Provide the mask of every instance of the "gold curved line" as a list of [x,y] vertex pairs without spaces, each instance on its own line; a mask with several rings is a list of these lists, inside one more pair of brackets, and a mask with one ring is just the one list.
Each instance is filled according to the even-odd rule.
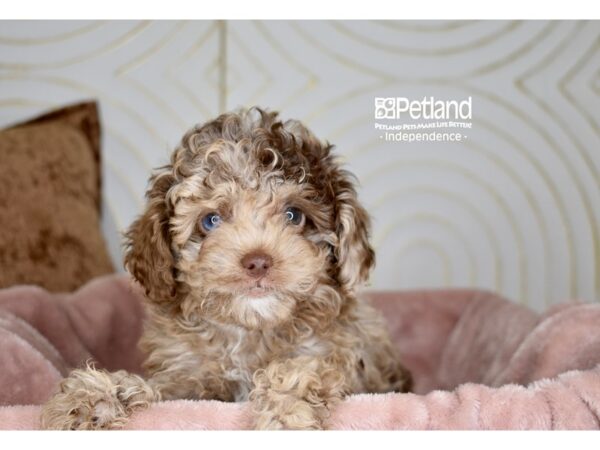
[[229,30],[228,38],[237,45],[253,67],[261,74],[263,80],[256,90],[249,94],[250,100],[245,103],[253,105],[257,104],[262,95],[269,87],[273,80],[269,72],[261,62],[260,58],[257,58],[241,40],[233,28]]
[[[514,83],[518,90],[545,112],[561,127],[563,131],[570,139],[578,150],[578,152],[592,172],[592,177],[596,182],[600,190],[600,177],[595,173],[593,162],[588,156],[583,147],[575,135],[564,122],[552,109],[545,101],[537,97],[534,92],[530,91],[526,85],[526,80],[532,77],[536,72],[540,72],[551,63],[554,58],[554,54],[544,58],[537,64],[517,78]],[[588,225],[592,235],[594,254],[594,264],[597,269],[600,268],[600,241],[597,230],[592,219],[594,214],[587,192],[580,182],[580,178],[577,174],[575,170],[569,162],[569,158],[565,157],[559,146],[553,145],[556,154],[562,162],[576,186],[582,200],[586,213]],[[576,270],[571,277],[572,291],[573,298],[579,298],[579,289],[576,282]],[[566,48],[567,44],[571,39],[561,41],[561,42],[554,52],[556,54],[561,53]],[[553,144],[553,141],[543,128],[542,131],[548,143]],[[570,36],[574,37],[582,30],[576,26],[574,31]],[[595,279],[594,284],[595,288],[599,285]],[[594,273],[598,273],[596,269]]]
[[5,98],[0,100],[0,107],[42,107],[44,108],[52,106],[52,103],[28,99],[26,98]]
[[315,89],[318,84],[318,79],[308,79],[306,83],[301,86],[297,89],[293,91],[290,95],[281,101],[277,106],[280,110],[284,111],[289,109],[295,102]]
[[[596,134],[600,135],[600,123],[595,118],[593,114],[590,114],[588,110],[584,108],[584,106],[576,101],[576,99],[568,90],[566,86],[561,86],[559,82],[559,89],[563,94],[567,100],[573,107],[576,110],[582,115],[590,127]],[[595,45],[595,51],[597,51],[600,46],[600,41],[597,41]]]
[[481,76],[497,70],[502,67],[514,61],[528,53],[551,33],[552,30],[558,26],[557,22],[551,20],[544,28],[531,39],[528,39],[524,45],[519,49],[500,59],[495,61],[494,62],[469,73],[467,76]]
[[[122,220],[115,209],[112,204],[108,202],[108,199],[104,199],[103,207],[105,205],[112,222],[116,229],[117,239],[118,243],[118,247],[119,253],[117,261],[113,260],[118,271],[123,271],[123,258],[124,254],[123,249],[124,249],[123,234],[125,230],[125,227]],[[103,209],[103,213],[107,210]]]
[[213,116],[215,112],[211,112],[201,99],[198,97],[194,91],[186,86],[175,78],[170,77],[172,76],[167,75],[167,77],[182,96],[192,99],[192,103],[196,108],[202,117],[208,118]]
[[295,22],[290,22],[289,24],[291,28],[295,30],[297,34],[313,47],[334,60],[346,67],[371,76],[375,76],[385,80],[392,81],[397,79],[385,73],[371,68],[371,67],[358,64],[354,61],[344,56],[332,51],[327,48],[320,45],[311,35],[307,33]]
[[219,96],[219,113],[225,113],[228,102],[227,80],[228,58],[228,26],[227,21],[223,20],[217,21],[219,34],[218,41],[219,46],[218,49],[218,64],[219,72],[218,76]]
[[[43,45],[63,41],[83,34],[95,30],[105,24],[108,21],[93,21],[93,22],[80,28],[66,32],[38,38],[16,38],[9,36],[4,36],[0,35],[0,44],[9,45],[27,46],[32,45]],[[14,21],[18,23],[23,21]]]
[[295,59],[290,57],[290,52],[283,47],[278,40],[274,39],[262,21],[251,21],[254,26],[264,38],[280,56],[283,59],[291,66],[308,78],[313,78],[318,80],[318,77],[315,73]]
[[154,55],[163,48],[170,42],[185,28],[187,22],[184,21],[180,22],[176,22],[169,32],[153,45],[144,51],[134,59],[120,66],[113,71],[115,78],[119,78],[131,86],[148,99],[150,103],[153,103],[166,112],[166,116],[172,119],[179,128],[187,129],[191,124],[179,115],[178,111],[174,108],[166,101],[160,97],[142,83],[127,75],[133,70],[142,66]]
[[129,178],[122,172],[120,168],[115,165],[112,161],[108,160],[107,159],[106,163],[108,167],[112,170],[120,181],[125,187],[134,201],[139,210],[141,210],[144,204],[142,200],[138,196],[129,181]]
[[[392,84],[388,81],[381,81],[377,80],[376,82],[366,85],[360,86],[349,91],[340,94],[325,102],[320,103],[319,107],[309,112],[303,119],[308,123],[309,123],[315,120],[326,112],[342,104],[352,98],[355,98],[372,91],[384,88]],[[334,136],[330,136],[332,140]],[[372,116],[368,117],[372,119]]]
[[120,142],[122,146],[128,149],[129,153],[133,155],[140,163],[143,168],[150,173],[153,169],[152,165],[146,160],[144,156],[134,144],[126,137],[115,129],[107,127],[107,133],[111,135],[116,140]]
[[[564,76],[558,81],[559,90],[566,98],[568,102],[572,105],[574,109],[581,113],[581,114],[588,123],[590,127],[596,134],[600,135],[600,126],[596,118],[585,109],[576,100],[568,90],[567,85],[584,65],[590,61],[592,55],[600,50],[600,35],[592,43],[590,47],[579,59],[574,66],[570,68]],[[593,167],[595,178],[600,184],[600,177],[591,160],[585,160]]]
[[203,117],[209,117],[213,115],[214,111],[211,111],[193,89],[190,89],[174,75],[175,70],[181,68],[184,62],[188,61],[192,56],[196,55],[212,35],[219,29],[217,20],[212,24],[204,34],[200,36],[186,52],[176,61],[171,65],[167,65],[166,70],[166,77],[183,96],[192,99],[195,106]]
[[459,76],[445,77],[427,77],[421,76],[417,78],[407,78],[390,75],[386,73],[361,64],[323,46],[313,37],[294,22],[289,24],[304,40],[319,51],[346,67],[368,75],[378,77],[384,80],[409,83],[410,82],[417,84],[443,83],[449,80],[457,81],[461,78],[468,78],[487,74],[509,63],[531,51],[534,47],[546,37],[556,25],[553,21],[547,25],[527,43],[500,60],[486,66],[471,71]]
[[[107,207],[109,211],[109,215],[112,219],[113,223],[114,223],[118,233],[121,234],[125,230],[125,226],[122,219],[121,219],[113,205],[108,201],[110,199],[106,198],[104,203]],[[122,244],[119,245],[122,254]],[[120,242],[123,239],[119,239]]]
[[598,95],[600,95],[600,69],[598,69],[595,73],[590,80],[590,87],[593,92]]
[[453,55],[483,47],[511,32],[523,24],[521,21],[510,21],[503,27],[479,38],[478,40],[464,44],[451,47],[442,47],[417,49],[378,42],[366,36],[359,34],[343,25],[341,21],[330,21],[330,24],[338,31],[354,41],[375,49],[391,53],[410,56],[425,57],[436,56],[436,57]]
[[[429,212],[420,212],[412,214],[405,214],[397,218],[390,222],[378,233],[377,237],[373,239],[376,249],[380,248],[392,232],[397,228],[399,224],[406,223],[410,221],[427,221],[435,223],[443,227],[460,242],[461,247],[464,251],[469,262],[469,277],[471,286],[476,285],[477,275],[477,265],[475,257],[471,249],[468,244],[469,240],[454,223],[450,222],[447,218],[438,214]],[[379,198],[382,205],[387,199],[401,195],[409,194],[412,189],[397,190]],[[496,280],[496,288],[499,288],[499,277]],[[496,270],[496,275],[501,274],[501,271]]]
[[[493,94],[482,91],[476,95],[486,96],[489,100],[494,102],[507,109],[520,118],[537,132],[544,141],[557,152],[557,148],[544,129],[544,128],[535,123],[533,119],[523,113],[518,109],[513,107],[510,103],[506,102]],[[570,288],[570,294],[571,298],[577,298],[577,288],[572,278],[577,272],[578,262],[574,255],[573,232],[570,228],[566,227],[565,231],[567,239],[570,256],[570,269],[571,273]],[[559,192],[553,183],[551,178],[543,168],[543,165],[539,164],[539,172],[543,175],[546,186],[550,189],[552,197],[554,198],[561,211],[561,216],[565,218],[569,217],[566,210]],[[565,223],[570,223],[567,219]]]
[[[370,173],[363,177],[363,184],[372,178],[388,172],[397,170],[408,166],[415,166],[420,165],[429,168],[433,166],[437,166],[443,169],[453,170],[457,173],[461,174],[464,178],[473,182],[478,185],[492,197],[498,205],[504,214],[506,219],[510,226],[517,241],[518,265],[520,274],[528,274],[528,270],[525,262],[525,257],[523,252],[524,244],[524,238],[511,213],[510,208],[502,198],[487,181],[474,172],[461,166],[445,161],[425,160],[411,159],[389,164],[382,168],[371,171]],[[520,288],[520,292],[521,300],[528,297],[528,287],[526,281],[521,283]],[[520,277],[521,280],[528,277]]]
[[431,239],[425,238],[422,238],[413,240],[402,246],[400,248],[394,259],[395,261],[404,260],[404,255],[414,247],[418,249],[429,248],[442,260],[444,275],[444,286],[450,286],[453,284],[452,279],[452,270],[450,257],[446,253],[441,245]]
[[[500,246],[497,240],[493,229],[483,214],[474,206],[462,197],[450,192],[432,186],[424,185],[418,185],[411,188],[399,189],[385,193],[377,198],[373,204],[374,209],[386,203],[389,199],[404,195],[409,195],[415,192],[421,192],[439,196],[445,200],[453,202],[473,216],[477,222],[483,229],[488,238],[488,242],[492,248],[493,254],[495,289],[501,291],[502,289],[503,265],[499,255],[501,255]],[[465,242],[465,247],[471,256],[470,259],[475,260],[474,256],[470,252],[468,244],[469,240],[461,237],[462,234],[457,227],[454,231],[459,234],[459,239]],[[451,224],[446,217],[440,216],[440,220],[446,221]],[[382,240],[378,236],[376,240]]]
[[293,92],[289,96],[282,100],[278,107],[285,110],[299,98],[314,89],[319,83],[319,77],[295,59],[290,57],[290,53],[283,48],[277,39],[274,39],[270,33],[261,21],[253,21],[254,26],[262,36],[264,40],[268,42],[275,51],[293,68],[300,73],[304,74],[308,78],[305,84]]
[[128,78],[123,78],[124,81],[132,86],[152,103],[156,105],[165,112],[165,116],[171,118],[174,124],[176,124],[181,130],[187,130],[192,124],[187,120],[180,116],[176,109],[171,106],[167,101],[157,95],[149,88],[143,84]]
[[[220,82],[221,82],[219,70],[219,55],[215,55],[214,57],[207,66],[202,73],[208,85],[212,87],[218,91],[221,89]],[[231,76],[237,76],[237,74],[233,68],[230,68],[228,72],[229,72]],[[213,73],[217,74],[213,77]],[[239,77],[235,78],[239,80]]]
[[[517,234],[519,261],[518,263],[520,271],[519,282],[520,302],[524,301],[528,302],[529,294],[529,287],[528,282],[530,274],[526,262],[526,258],[524,250],[525,244],[525,238],[513,215],[511,215],[510,205],[506,203],[502,197],[494,191],[493,191],[497,196],[496,201],[501,204],[501,209],[503,209],[513,229]],[[464,145],[474,151],[477,149],[481,150],[482,149],[470,140],[463,143]],[[493,188],[490,184],[490,190]]]
[[31,74],[15,76],[14,74],[6,75],[0,74],[0,79],[15,80],[31,80],[44,82],[61,86],[65,86],[77,91],[99,98],[101,98],[127,114],[137,121],[145,130],[159,142],[165,143],[164,139],[160,136],[150,124],[146,122],[142,115],[135,110],[129,107],[127,103],[115,99],[97,89],[72,80],[46,75],[37,75]]
[[450,31],[481,23],[481,20],[447,21],[434,21],[442,24],[439,26],[421,26],[416,25],[425,21],[420,20],[407,21],[391,20],[372,20],[371,22],[377,25],[385,27],[397,31],[418,32],[433,33]]
[[105,46],[92,52],[63,60],[44,63],[33,64],[29,63],[12,63],[0,62],[0,69],[4,69],[20,71],[25,71],[33,69],[54,69],[67,67],[67,66],[83,62],[114,50],[128,41],[147,27],[148,23],[146,22],[142,22],[115,40],[109,43]]
[[187,22],[184,21],[174,22],[174,25],[169,32],[165,35],[157,42],[150,47],[146,48],[143,52],[134,58],[116,68],[113,73],[117,77],[123,76],[134,69],[141,66],[153,55],[162,48],[176,36],[186,24]]
[[201,50],[208,39],[220,29],[219,21],[212,21],[210,26],[206,30],[203,34],[201,34],[183,54],[171,65],[166,69],[171,72],[181,67],[184,63],[188,61]]
[[[600,136],[600,128],[599,124],[593,116],[581,105],[575,99],[568,90],[566,86],[580,69],[586,63],[590,60],[592,55],[597,52],[600,47],[600,37],[598,37],[589,49],[582,56],[579,60],[558,82],[559,90],[562,94],[573,107],[577,111],[581,114],[592,129],[596,135]],[[587,165],[593,173],[593,177],[597,186],[600,190],[600,175],[596,167],[583,147],[580,150]],[[597,229],[593,235],[594,243],[593,243],[596,267],[600,267],[600,239],[597,234]],[[596,269],[595,274],[594,285],[596,298],[600,301],[600,275]]]
[[[550,242],[547,226],[540,208],[527,184],[523,182],[517,173],[512,167],[483,147],[478,147],[480,153],[491,160],[498,166],[519,186],[519,190],[524,194],[529,208],[533,213],[537,223],[542,232],[543,250],[552,252],[553,247]],[[477,126],[481,125],[510,143],[513,147],[518,149],[519,153],[531,164],[531,161],[527,154],[527,150],[519,141],[509,134],[484,119],[477,119]],[[546,306],[550,306],[550,293],[548,284],[544,283],[545,298]],[[545,280],[551,280],[550,268],[549,264],[544,264]],[[559,214],[564,230],[566,220],[563,216]],[[539,169],[533,163],[532,165],[539,173]],[[567,245],[568,249],[571,246]]]
[[[372,119],[372,115],[367,116],[359,116],[346,122],[342,125],[332,130],[327,136],[328,141],[333,142],[351,130],[356,128],[358,126],[366,124],[365,119]],[[346,153],[342,156],[349,159],[351,154],[357,155],[359,153],[355,152],[350,152],[350,153]],[[379,139],[371,142],[379,143]]]
[[[543,165],[533,158],[531,154],[515,139],[507,133],[503,132],[498,128],[497,133],[503,135],[512,142],[514,146],[518,149],[523,157],[537,170],[554,201],[558,206],[561,225],[566,238],[567,249],[569,253],[569,267],[572,278],[574,276],[577,264],[575,261],[575,252],[573,242],[573,234],[568,225],[569,223],[568,218],[567,209],[558,191],[554,185],[551,177],[545,169]],[[494,100],[493,98],[487,98],[492,102],[497,104],[515,114],[515,110],[520,113],[520,110],[512,109],[509,103],[503,104]],[[527,121],[527,116],[521,115],[520,118],[522,122],[527,124],[535,130],[539,132],[539,128],[534,126]],[[552,300],[550,292],[545,298],[545,304],[547,307],[551,306]],[[573,292],[573,282],[571,277],[570,291]],[[478,123],[486,123],[486,120],[478,119]],[[491,123],[488,128],[495,128]],[[555,145],[551,141],[550,146]],[[482,91],[477,94],[481,95]],[[553,248],[549,244],[549,248]],[[469,89],[465,86],[464,89]]]

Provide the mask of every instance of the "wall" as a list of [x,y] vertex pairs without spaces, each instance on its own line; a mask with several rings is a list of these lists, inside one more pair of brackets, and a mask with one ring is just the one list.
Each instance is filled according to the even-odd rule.
[[[282,111],[283,116],[302,119],[321,137],[333,142],[362,183],[360,195],[374,218],[373,240],[379,257],[371,286],[379,289],[456,286],[475,286],[495,290],[538,309],[566,298],[600,300],[600,22],[222,22],[0,22],[0,126],[54,106],[86,98],[99,98],[104,122],[104,173],[105,215],[103,225],[115,259],[120,259],[118,230],[123,230],[142,207],[144,189],[150,169],[163,163],[186,128],[236,106],[258,104]],[[473,97],[473,127],[464,143],[411,144],[383,141],[374,128],[374,97],[433,96],[448,98]]]

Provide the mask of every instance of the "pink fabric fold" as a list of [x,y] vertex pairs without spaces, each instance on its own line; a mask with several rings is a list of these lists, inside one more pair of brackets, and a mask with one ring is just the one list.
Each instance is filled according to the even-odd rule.
[[[572,302],[552,308],[541,315],[489,292],[470,290],[384,292],[369,294],[374,305],[384,313],[392,336],[415,379],[415,391],[411,394],[364,394],[350,396],[332,411],[327,427],[338,429],[600,429],[600,305]],[[142,357],[135,347],[142,330],[143,312],[141,295],[124,274],[97,278],[73,294],[52,294],[29,285],[0,290],[0,406],[0,429],[39,429],[39,405],[47,399],[70,367],[82,366],[88,358],[109,370],[124,369],[139,373]],[[252,423],[248,403],[179,400],[158,403],[133,415],[126,429],[248,429]]]

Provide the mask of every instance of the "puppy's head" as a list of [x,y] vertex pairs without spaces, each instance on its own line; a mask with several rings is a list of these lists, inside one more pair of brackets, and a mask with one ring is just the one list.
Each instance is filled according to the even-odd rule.
[[[220,323],[240,325],[249,328],[269,328],[292,319],[299,310],[312,312],[315,316],[338,313],[344,297],[351,296],[359,284],[365,281],[374,262],[373,252],[368,242],[369,221],[367,213],[359,204],[350,174],[341,169],[331,153],[331,146],[321,143],[298,121],[279,122],[277,114],[254,109],[225,114],[188,132],[172,155],[170,164],[158,170],[150,180],[145,213],[128,229],[125,263],[128,270],[143,286],[149,299],[157,305],[191,318],[201,318]],[[337,300],[323,295],[324,289],[338,293]]]

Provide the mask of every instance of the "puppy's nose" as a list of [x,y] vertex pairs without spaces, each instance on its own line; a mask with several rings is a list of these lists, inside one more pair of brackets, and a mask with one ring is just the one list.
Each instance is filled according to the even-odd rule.
[[241,261],[242,266],[244,267],[249,275],[255,278],[259,278],[264,276],[268,271],[272,265],[273,262],[271,257],[261,252],[253,252],[255,253],[250,253],[244,256]]

